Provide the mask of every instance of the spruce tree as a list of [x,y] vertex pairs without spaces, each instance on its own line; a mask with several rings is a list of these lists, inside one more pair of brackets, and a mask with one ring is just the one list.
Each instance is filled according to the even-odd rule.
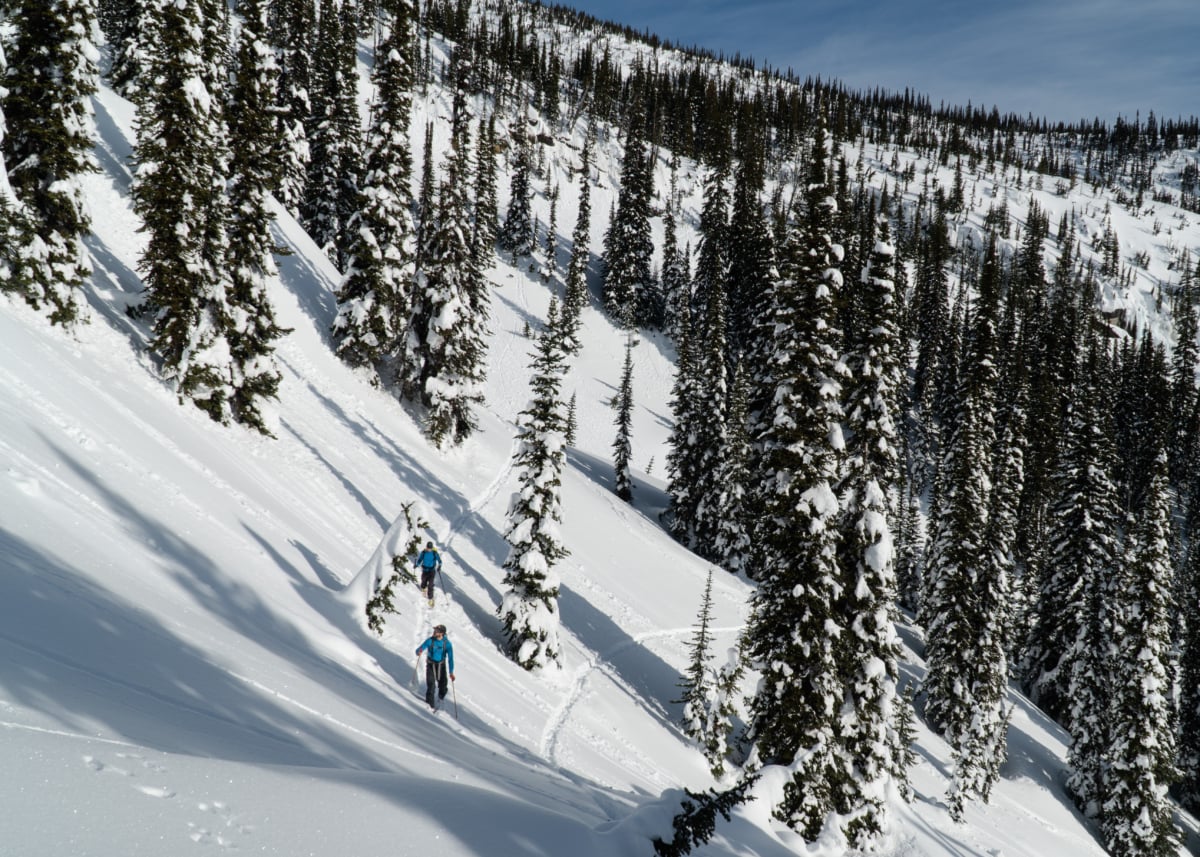
[[579,341],[580,315],[588,300],[587,272],[590,260],[590,222],[591,146],[589,137],[584,141],[579,172],[579,187],[577,205],[577,217],[572,236],[572,247],[565,280],[565,293],[561,321],[564,344],[569,353],[577,354],[581,347]]
[[474,168],[475,174],[475,209],[473,221],[473,235],[472,245],[475,251],[476,264],[482,271],[492,260],[492,255],[499,230],[497,192],[497,170],[495,154],[496,141],[495,116],[493,112],[485,124],[481,116],[477,129],[477,139]]
[[409,61],[411,50],[411,11],[407,0],[384,0],[382,7],[387,17],[388,28],[377,48],[373,73],[376,95],[367,142],[367,167],[360,191],[360,208],[351,219],[352,242],[349,247],[349,267],[338,294],[338,314],[331,328],[337,354],[351,366],[365,366],[389,378],[406,376],[406,368],[394,364],[407,358],[405,338],[413,307],[415,232],[412,216],[411,180],[412,166],[409,135],[413,79]]
[[1107,850],[1116,857],[1166,857],[1177,854],[1179,838],[1167,792],[1178,776],[1174,757],[1176,744],[1169,674],[1173,609],[1172,568],[1170,553],[1171,515],[1167,456],[1162,452],[1155,461],[1142,508],[1126,546],[1125,565],[1119,577],[1119,617],[1113,640],[1117,658],[1111,698],[1112,736],[1108,754],[1107,789],[1100,820]]
[[726,417],[725,445],[715,483],[717,492],[715,503],[719,511],[712,547],[713,559],[727,571],[755,576],[758,567],[750,562],[753,557],[749,515],[750,461],[750,449],[746,423],[746,384],[741,362],[735,369]]
[[775,330],[771,369],[778,392],[764,434],[756,440],[763,451],[760,537],[757,541],[764,571],[753,595],[749,653],[763,677],[751,704],[752,732],[758,759],[763,764],[784,766],[788,772],[782,800],[772,813],[808,841],[815,841],[851,773],[838,749],[839,719],[845,691],[834,642],[849,631],[836,607],[842,581],[836,558],[839,505],[835,490],[839,456],[841,367],[832,301],[842,279],[836,265],[840,254],[831,232],[833,205],[825,180],[826,139],[814,140],[803,201],[782,254],[781,279],[773,286]]
[[6,22],[13,29],[3,81],[2,106],[8,129],[3,141],[3,155],[8,167],[10,184],[36,239],[20,254],[18,280],[23,283],[26,300],[35,307],[47,309],[52,324],[71,325],[79,316],[77,292],[92,271],[83,239],[91,231],[80,179],[95,168],[91,158],[94,130],[89,101],[99,86],[95,58],[100,37],[93,0],[14,0],[8,4]]
[[1184,624],[1182,652],[1180,656],[1179,757],[1180,780],[1178,787],[1179,800],[1184,807],[1194,814],[1200,813],[1200,529],[1194,516],[1189,526],[1186,558],[1181,577],[1181,612]]
[[636,121],[626,136],[617,206],[605,238],[602,294],[604,307],[609,316],[622,327],[631,328],[637,324],[651,284],[651,267],[653,248],[649,218],[652,188],[649,158]]
[[853,776],[844,782],[836,803],[842,811],[854,814],[846,833],[857,848],[885,827],[885,797],[890,781],[904,782],[903,749],[899,745],[897,695],[899,642],[895,632],[895,574],[889,497],[894,491],[897,460],[896,398],[901,376],[893,278],[893,250],[884,220],[881,235],[854,290],[871,324],[860,341],[849,348],[846,360],[849,369],[844,426],[846,435],[845,462],[840,483],[841,525],[840,563],[843,576],[841,606],[849,632],[838,649],[839,671],[846,680],[840,740]]
[[407,338],[414,351],[408,362],[407,391],[428,409],[425,432],[435,444],[460,444],[474,431],[476,423],[470,407],[484,398],[482,389],[486,368],[486,339],[489,303],[486,281],[474,263],[469,231],[471,207],[468,192],[470,181],[469,130],[464,122],[459,137],[453,141],[440,194],[438,217],[430,240],[428,256],[414,303],[414,311]]
[[718,686],[719,678],[712,665],[712,572],[710,568],[689,652],[688,668],[678,685],[684,692],[676,702],[683,704],[681,724],[684,734],[701,748],[715,778],[723,774],[732,726],[728,699],[722,697]]
[[1005,739],[1009,714],[1004,708],[1008,677],[1009,554],[1012,549],[1012,511],[1019,488],[1019,460],[1006,455],[1004,463],[996,464],[997,448],[994,423],[1001,272],[995,238],[991,236],[985,255],[976,304],[964,350],[957,415],[952,421],[942,468],[939,472],[923,614],[927,630],[926,716],[954,748],[955,773],[948,797],[952,815],[961,819],[965,800],[972,798],[986,800],[1007,752]]
[[676,346],[675,376],[672,391],[671,407],[673,423],[667,460],[668,488],[670,503],[666,516],[667,526],[672,535],[683,544],[691,546],[694,542],[697,509],[701,499],[698,468],[702,452],[697,441],[696,422],[703,417],[697,413],[699,361],[693,354],[693,340],[690,321],[690,308],[685,303],[681,306],[680,333]]
[[623,369],[615,404],[617,412],[615,423],[617,427],[617,434],[613,444],[614,458],[615,482],[614,490],[619,497],[627,502],[632,502],[633,485],[630,470],[632,455],[631,437],[632,431],[633,389],[632,390],[633,364],[632,360],[633,336],[627,336]]
[[1112,476],[1114,452],[1110,424],[1102,396],[1103,362],[1097,344],[1091,343],[1080,382],[1068,407],[1064,446],[1053,479],[1055,490],[1050,512],[1049,553],[1028,650],[1026,678],[1034,697],[1047,711],[1062,718],[1071,734],[1069,790],[1089,818],[1098,815],[1105,793],[1104,772],[1111,735],[1109,708],[1113,636],[1115,625],[1113,582],[1117,572],[1118,510]]
[[690,410],[693,417],[690,442],[696,453],[694,490],[696,499],[693,527],[693,549],[702,556],[713,561],[718,559],[716,540],[724,514],[722,475],[728,448],[727,416],[728,392],[726,361],[726,307],[724,287],[722,282],[713,288],[705,305],[701,333],[696,345],[698,360],[693,365],[695,380],[692,390],[694,398]]
[[518,445],[514,460],[519,472],[519,488],[510,506],[504,537],[511,547],[505,565],[504,585],[508,587],[498,610],[505,631],[509,656],[528,671],[560,660],[558,604],[559,578],[553,566],[569,553],[561,542],[561,478],[566,465],[567,416],[559,393],[564,372],[562,351],[551,332],[558,322],[556,302],[552,301],[547,326],[538,340],[538,349],[531,366],[532,401],[519,417]]
[[231,163],[228,189],[230,214],[229,253],[230,286],[228,299],[232,315],[226,336],[231,357],[232,418],[265,434],[271,434],[261,411],[262,399],[276,399],[281,377],[274,359],[274,342],[286,332],[275,321],[274,312],[267,295],[267,281],[277,274],[273,257],[275,246],[269,230],[273,218],[269,199],[278,166],[273,156],[275,128],[270,109],[274,99],[278,69],[266,40],[267,12],[265,0],[241,0],[240,9],[243,21],[237,55],[237,63],[229,110]]
[[510,177],[509,205],[499,235],[499,247],[512,255],[513,260],[532,254],[535,243],[535,233],[532,209],[533,144],[525,124],[525,117],[522,113],[520,126],[514,133],[515,160]]
[[148,58],[147,79],[161,81],[138,103],[133,204],[149,238],[140,263],[147,294],[145,309],[153,314],[153,335],[149,346],[160,362],[162,375],[175,384],[180,400],[189,399],[215,420],[227,421],[232,397],[230,355],[223,337],[231,316],[222,229],[225,207],[222,191],[225,180],[223,156],[225,130],[219,109],[220,99],[208,88],[215,78],[209,47],[203,39],[204,8],[201,1],[173,2],[157,1],[150,8],[157,37],[155,53]]
[[774,262],[773,248],[761,200],[764,181],[760,131],[748,130],[739,139],[740,163],[735,173],[728,241],[727,303],[729,307],[728,334],[731,356],[748,363],[754,359],[757,344],[755,330],[768,306],[770,284]]
[[315,33],[315,7],[312,0],[276,0],[272,41],[276,46],[279,58],[279,74],[277,79],[276,116],[277,127],[275,160],[278,166],[275,195],[285,209],[297,217],[305,197],[310,159],[310,145],[308,134],[312,106],[310,96],[313,84],[312,52]]
[[[16,260],[18,253],[29,244],[30,235],[26,217],[10,185],[2,145],[6,130],[6,124],[2,103],[0,103],[0,292],[21,292],[25,289]],[[3,47],[0,44],[0,74],[5,66]]]

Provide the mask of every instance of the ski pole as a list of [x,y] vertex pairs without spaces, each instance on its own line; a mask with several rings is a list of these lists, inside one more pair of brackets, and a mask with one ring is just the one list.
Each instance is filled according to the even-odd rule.
[[417,683],[421,658],[421,654],[418,652],[414,666],[414,670],[410,685],[411,687],[415,688]]
[[452,701],[454,710],[455,719],[458,720],[458,712],[456,698],[455,681],[451,678]]
[[438,578],[440,582],[443,593],[444,598],[448,600],[448,597],[444,583],[444,578],[441,571],[441,567],[440,564],[437,568],[437,572]]

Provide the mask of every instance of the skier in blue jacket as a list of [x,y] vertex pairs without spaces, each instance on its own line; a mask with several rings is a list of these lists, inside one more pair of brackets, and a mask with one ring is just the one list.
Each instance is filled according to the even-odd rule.
[[426,700],[431,708],[435,708],[434,691],[436,685],[439,692],[438,700],[444,700],[448,690],[447,675],[450,681],[455,681],[453,647],[446,634],[445,625],[438,625],[433,628],[432,636],[426,639],[416,651],[418,658],[424,651],[428,650],[426,669]]
[[415,559],[413,565],[421,568],[420,587],[425,594],[430,606],[433,606],[434,598],[434,584],[435,574],[441,571],[442,560],[432,541],[427,541],[426,547]]

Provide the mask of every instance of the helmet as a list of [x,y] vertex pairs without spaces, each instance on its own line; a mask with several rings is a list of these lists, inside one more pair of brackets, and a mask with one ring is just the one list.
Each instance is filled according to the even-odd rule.
[[426,544],[426,548],[432,549],[433,547],[433,543],[430,539]]

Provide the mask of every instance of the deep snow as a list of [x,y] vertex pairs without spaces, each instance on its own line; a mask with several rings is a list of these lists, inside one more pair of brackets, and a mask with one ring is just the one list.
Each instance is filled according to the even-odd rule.
[[[550,292],[535,276],[497,261],[493,269],[490,373],[480,432],[459,450],[434,451],[406,409],[333,357],[326,332],[335,314],[336,274],[290,217],[280,212],[276,236],[290,249],[271,292],[281,324],[294,329],[277,351],[285,382],[272,416],[276,440],[216,425],[161,384],[145,351],[146,330],[123,313],[140,295],[137,262],[143,239],[128,201],[132,108],[105,88],[95,100],[100,171],[85,181],[96,232],[88,241],[96,272],[86,292],[91,322],[65,333],[19,302],[0,302],[0,836],[4,855],[180,855],[194,845],[278,855],[523,855],[620,857],[651,854],[649,835],[667,835],[681,789],[713,786],[702,756],[680,737],[676,699],[708,567],[668,538],[658,524],[670,420],[671,349],[659,336],[643,335],[635,352],[634,505],[611,493],[612,397],[619,377],[625,339],[593,307],[584,311],[583,347],[563,388],[578,393],[580,429],[563,487],[564,533],[571,555],[561,563],[563,668],[527,675],[498,651],[504,517],[512,487],[513,419],[527,401],[530,341],[521,331],[545,318]],[[1016,694],[1009,760],[989,806],[970,806],[965,825],[951,823],[942,800],[950,765],[945,743],[920,728],[912,805],[898,803],[885,855],[1103,855],[1091,829],[1063,795],[1065,735]],[[365,629],[362,579],[391,557],[402,503],[421,507],[447,566],[434,609],[406,590],[381,639]],[[749,803],[699,855],[841,854],[834,840],[809,846],[770,819],[766,799]],[[431,715],[414,680],[414,650],[435,621],[448,625],[459,663],[450,707]],[[717,650],[730,646],[746,616],[747,583],[718,571],[712,587]],[[549,162],[563,185],[557,224],[565,236],[574,224],[576,139],[560,137]],[[619,149],[611,139],[597,161],[592,250],[597,253]],[[906,682],[921,679],[920,638],[904,626]],[[414,129],[447,110],[433,95],[418,106]],[[1152,297],[1136,291],[1108,298],[1148,313]],[[699,190],[691,184],[684,203],[695,212]],[[1062,204],[1097,205],[1080,193]]]

